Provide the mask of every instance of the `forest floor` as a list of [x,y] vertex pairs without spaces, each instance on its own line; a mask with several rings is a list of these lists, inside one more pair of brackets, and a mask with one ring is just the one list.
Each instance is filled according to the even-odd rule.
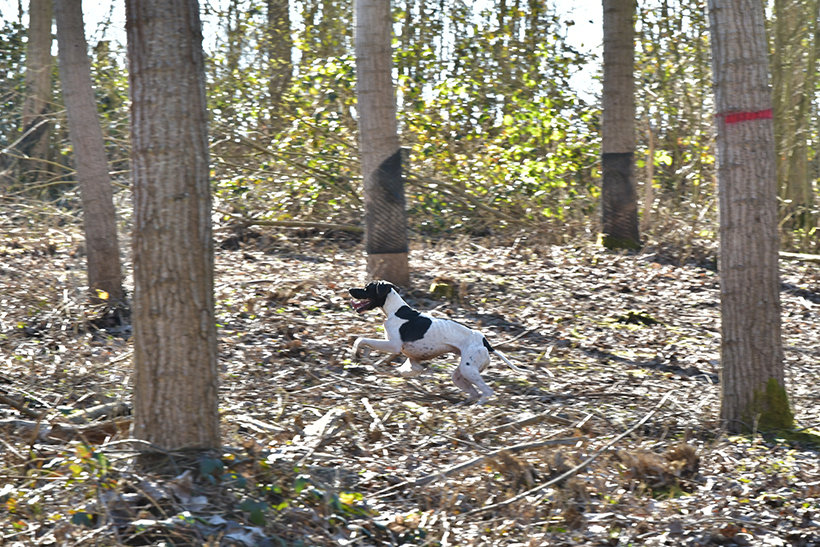
[[[449,379],[456,357],[436,359],[421,377],[409,380],[396,376],[397,364],[375,353],[354,364],[349,351],[356,336],[380,337],[381,313],[354,314],[346,289],[366,283],[362,244],[343,235],[288,231],[218,239],[215,277],[221,372],[222,451],[197,460],[183,453],[170,454],[179,471],[170,477],[139,471],[133,464],[136,444],[127,442],[131,397],[130,326],[103,322],[85,300],[82,239],[74,227],[35,228],[20,216],[8,215],[0,227],[0,540],[2,545],[473,545],[771,545],[820,546],[820,462],[817,446],[785,439],[727,435],[719,426],[719,290],[712,249],[685,263],[650,246],[639,254],[615,254],[590,245],[555,247],[523,236],[413,243],[411,255],[414,288],[403,293],[409,304],[479,329],[527,373],[513,372],[497,359],[484,375],[497,394],[484,406],[459,406],[464,397]],[[799,428],[820,428],[820,270],[816,264],[782,262],[783,337],[788,390]],[[450,287],[433,298],[433,284]]]

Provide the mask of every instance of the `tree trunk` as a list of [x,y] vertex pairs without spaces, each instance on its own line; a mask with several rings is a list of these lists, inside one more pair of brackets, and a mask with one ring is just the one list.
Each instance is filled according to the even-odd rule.
[[763,4],[753,0],[709,0],[709,7],[717,128],[720,235],[721,318],[722,322],[721,358],[722,370],[721,383],[722,397],[721,418],[732,432],[753,429],[790,428],[793,422],[785,392],[780,326],[777,213],[777,196],[771,94],[769,86]]
[[815,40],[820,3],[816,0],[807,3],[795,0],[775,0],[774,5],[774,46],[772,55],[773,102],[777,167],[777,181],[781,205],[780,218],[787,229],[805,228],[812,225],[810,212],[813,204],[813,195],[808,172],[808,149],[809,127],[811,115],[809,108],[816,80],[817,49]]
[[199,8],[197,0],[126,0],[126,19],[132,112],[132,169],[134,180],[134,226],[133,247],[135,288],[133,309],[135,382],[134,387],[134,436],[166,449],[219,447],[217,350],[213,295],[213,251],[204,69]]
[[51,89],[52,63],[51,51],[52,41],[52,0],[31,0],[29,6],[30,23],[26,51],[26,96],[23,109],[23,133],[31,132],[25,144],[19,151],[33,159],[22,163],[28,181],[35,181],[47,179],[49,170],[47,163],[50,126],[48,115],[51,109],[52,93]]
[[357,107],[359,119],[361,164],[364,183],[365,211],[365,245],[368,256],[368,273],[373,278],[383,279],[399,285],[409,285],[409,277],[405,203],[399,138],[397,130],[396,107],[392,78],[391,21],[390,0],[355,0],[356,27]]
[[[88,260],[88,283],[92,298],[98,301],[107,300],[117,307],[123,305],[124,298],[113,196],[101,128],[92,87],[90,64],[84,30],[81,2],[74,0],[55,0],[55,12],[59,50],[59,68],[78,180],[80,184]],[[107,297],[103,297],[102,292],[107,293]]]
[[291,36],[289,0],[267,0],[267,7],[268,27],[267,31],[268,53],[270,76],[269,84],[271,129],[273,133],[282,128],[277,120],[281,119],[281,111],[283,104],[283,96],[291,81],[293,68],[292,61],[292,53],[293,41]]
[[635,0],[603,0],[604,49],[602,107],[602,220],[603,244],[608,248],[637,248],[641,246],[638,228],[637,199],[634,176],[635,123],[634,72],[634,26]]

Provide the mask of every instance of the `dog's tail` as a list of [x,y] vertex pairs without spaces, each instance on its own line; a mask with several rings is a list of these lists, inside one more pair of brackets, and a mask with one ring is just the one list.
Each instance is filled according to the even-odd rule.
[[516,366],[500,351],[492,347],[485,337],[483,340],[483,345],[487,348],[490,353],[495,353],[512,369],[518,372],[523,373],[527,373],[527,371]]

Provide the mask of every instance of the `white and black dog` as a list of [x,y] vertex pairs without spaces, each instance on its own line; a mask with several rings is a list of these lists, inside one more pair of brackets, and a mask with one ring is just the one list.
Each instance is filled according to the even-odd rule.
[[434,317],[411,308],[400,296],[395,285],[382,281],[374,281],[361,288],[350,288],[349,293],[354,298],[353,307],[359,314],[380,307],[385,314],[384,328],[386,340],[358,338],[353,345],[354,358],[358,356],[362,347],[395,354],[403,353],[408,359],[398,370],[405,377],[415,377],[424,370],[421,363],[447,353],[455,353],[461,356],[460,364],[452,374],[454,384],[469,395],[468,403],[483,404],[495,393],[483,380],[480,374],[490,363],[490,353],[496,353],[510,367],[519,372],[526,372],[512,364],[500,351],[494,349],[481,333],[451,320]]

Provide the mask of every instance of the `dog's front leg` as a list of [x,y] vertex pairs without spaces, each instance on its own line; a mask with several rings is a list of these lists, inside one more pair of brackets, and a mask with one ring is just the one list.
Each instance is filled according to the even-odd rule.
[[363,348],[369,348],[377,351],[397,354],[401,352],[402,343],[397,341],[373,339],[359,338],[354,342],[353,349],[353,357],[357,359],[360,353]]

